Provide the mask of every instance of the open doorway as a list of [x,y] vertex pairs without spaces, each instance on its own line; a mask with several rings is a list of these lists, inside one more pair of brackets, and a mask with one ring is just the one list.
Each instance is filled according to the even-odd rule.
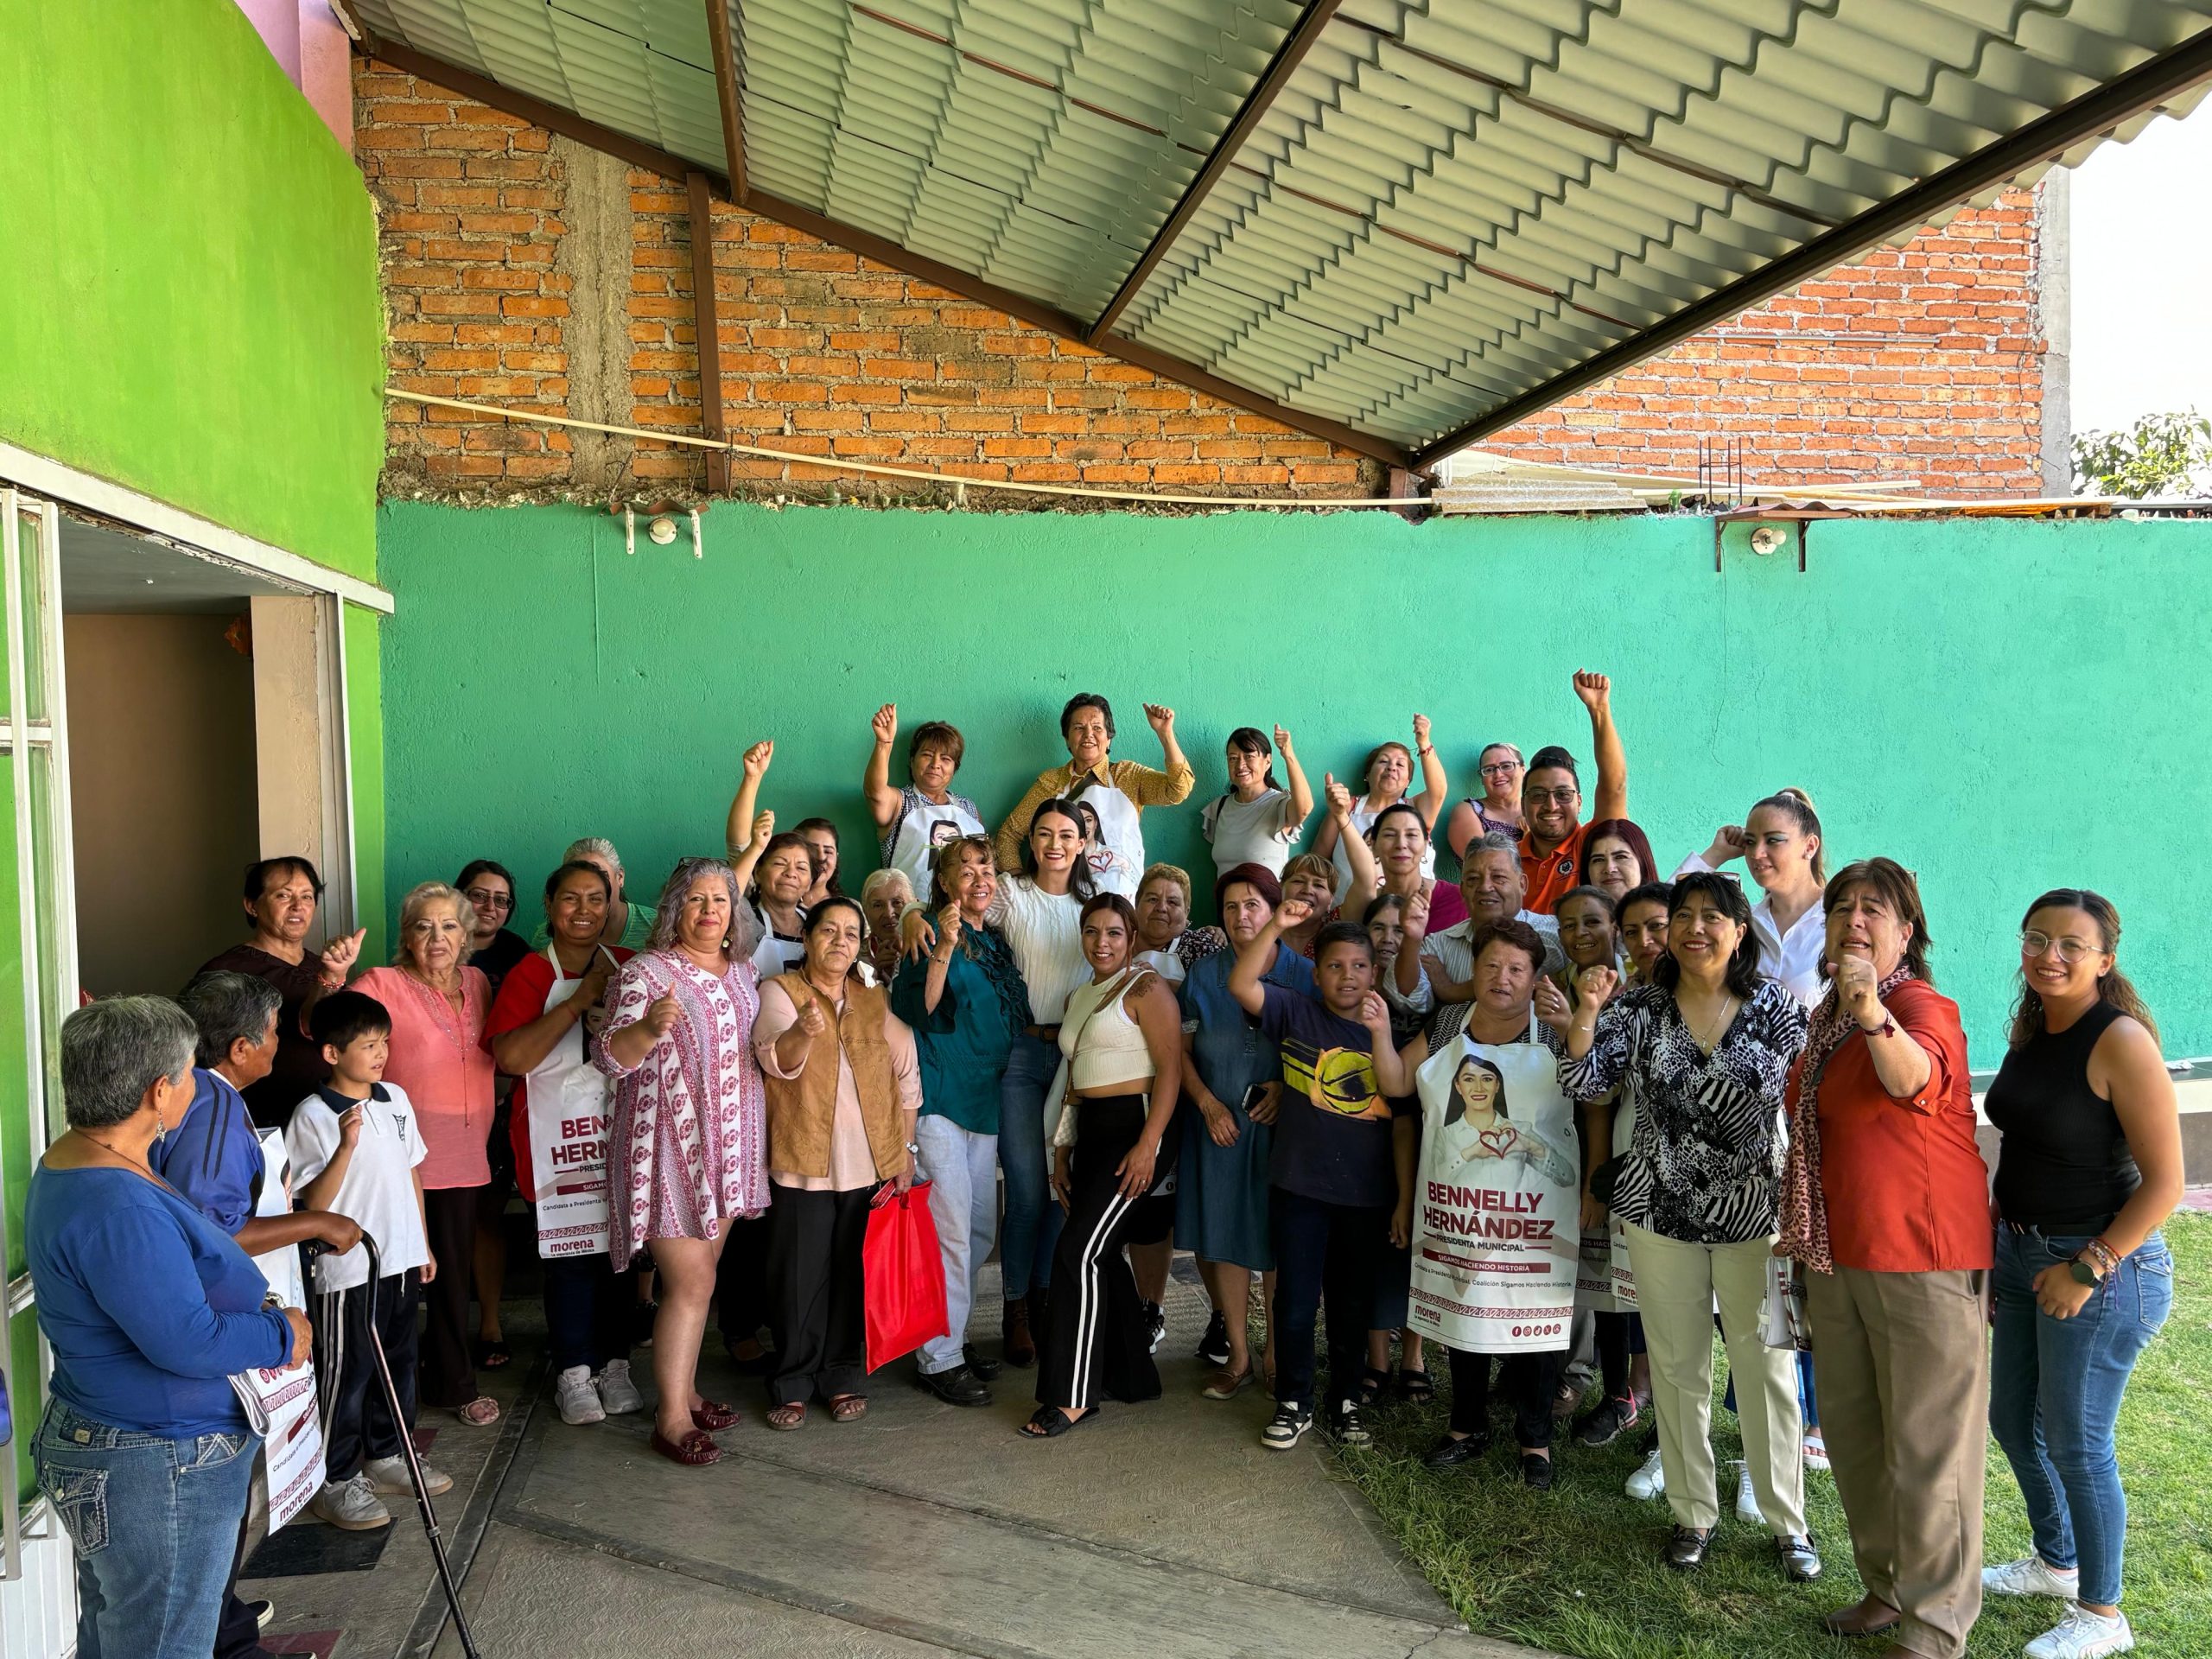
[[200,963],[241,936],[238,881],[242,868],[270,850],[300,851],[329,872],[347,862],[327,833],[343,817],[328,811],[327,634],[336,616],[327,597],[118,524],[64,512],[60,522],[60,565],[79,987],[95,995],[149,991],[174,995]]

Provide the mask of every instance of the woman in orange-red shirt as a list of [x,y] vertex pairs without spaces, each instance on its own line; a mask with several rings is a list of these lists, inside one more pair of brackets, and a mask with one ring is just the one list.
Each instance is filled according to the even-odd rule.
[[[1915,878],[1891,859],[1852,863],[1825,890],[1827,991],[1787,1091],[1791,1135],[1777,1249],[1804,1263],[1808,1319],[1819,1363],[1815,1385],[1834,1478],[1848,1519],[1865,1599],[1827,1618],[1837,1635],[1893,1632],[1897,1650],[1932,1659],[1957,1659],[1980,1611],[1987,1383],[1986,1281],[1994,1259],[1986,1167],[1976,1147],[1965,1039],[1956,1005],[1928,981],[1928,930]],[[1911,1377],[1910,1389],[1891,1391],[1891,1377]]]

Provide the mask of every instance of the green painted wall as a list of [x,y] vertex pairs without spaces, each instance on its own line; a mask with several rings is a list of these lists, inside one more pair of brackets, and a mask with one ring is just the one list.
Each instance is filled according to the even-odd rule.
[[[1119,715],[1117,754],[1156,759],[1140,700],[1173,703],[1201,781],[1188,809],[1147,814],[1148,848],[1209,874],[1196,808],[1224,785],[1221,741],[1235,725],[1286,722],[1318,782],[1426,711],[1462,793],[1483,741],[1566,742],[1587,761],[1588,728],[1567,683],[1578,666],[1609,671],[1631,764],[1631,808],[1669,865],[1768,791],[1796,783],[1821,804],[1834,863],[1885,852],[1921,873],[1942,983],[1964,1003],[1978,1064],[2000,1053],[2020,909],[2046,886],[2086,882],[2112,894],[2129,924],[2124,955],[2164,1022],[2170,1054],[2212,1052],[2212,986],[2202,974],[2204,906],[2149,850],[2212,817],[2212,772],[2203,765],[2212,531],[2190,524],[1825,523],[1814,527],[1805,575],[1789,553],[1758,558],[1737,538],[1716,575],[1707,519],[1466,519],[1412,526],[1388,515],[1023,516],[717,506],[707,517],[704,560],[678,542],[625,556],[621,522],[582,508],[463,511],[388,504],[379,516],[379,573],[400,607],[383,632],[391,892],[492,855],[533,887],[574,834],[613,836],[648,894],[675,855],[717,848],[741,748],[759,734],[779,741],[765,798],[785,823],[826,810],[844,826],[849,864],[873,868],[858,786],[875,704],[895,698],[906,721],[949,716],[969,737],[961,784],[995,822],[1039,767],[1062,758],[1056,713],[1075,690],[1105,691]],[[2152,837],[2123,850],[2107,817]]]
[[372,572],[374,490],[382,457],[382,330],[373,212],[353,162],[278,67],[232,0],[146,0],[131,6],[0,0],[0,439],[119,482],[357,576]]
[[364,945],[365,961],[385,961],[390,937],[386,927],[385,760],[381,716],[381,672],[378,614],[364,607],[341,604],[351,771],[358,924],[369,930]]

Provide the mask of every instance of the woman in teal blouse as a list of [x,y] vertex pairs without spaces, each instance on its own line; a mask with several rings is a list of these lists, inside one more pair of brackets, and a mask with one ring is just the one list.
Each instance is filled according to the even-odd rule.
[[1033,1023],[1027,989],[1005,935],[985,921],[998,888],[995,857],[988,840],[977,835],[951,842],[939,850],[934,863],[931,902],[937,909],[934,942],[925,957],[907,961],[892,986],[891,1006],[915,1034],[923,1096],[915,1151],[926,1181],[944,1266],[949,1333],[924,1345],[918,1358],[920,1383],[948,1403],[966,1408],[990,1404],[988,1380],[1001,1368],[964,1342],[975,1275],[992,1251],[997,1214],[996,1166],[1001,1084],[1014,1041]]

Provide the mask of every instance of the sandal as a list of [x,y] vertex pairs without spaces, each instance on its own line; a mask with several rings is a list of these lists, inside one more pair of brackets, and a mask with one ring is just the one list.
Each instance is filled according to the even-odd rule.
[[868,1402],[866,1396],[855,1394],[845,1394],[834,1396],[830,1402],[830,1413],[834,1422],[848,1423],[858,1421],[867,1414]]
[[1433,1383],[1426,1369],[1402,1369],[1398,1375],[1397,1391],[1401,1400],[1412,1404],[1423,1405],[1432,1402],[1435,1396]]
[[472,1358],[474,1368],[480,1370],[495,1370],[511,1364],[512,1357],[509,1345],[503,1338],[480,1338],[472,1346]]
[[468,1426],[480,1427],[488,1426],[499,1421],[502,1412],[499,1403],[488,1395],[480,1395],[461,1407],[454,1408],[460,1421]]
[[1041,1405],[1019,1432],[1032,1439],[1056,1438],[1099,1415],[1101,1408],[1094,1405],[1071,1420],[1059,1407]]
[[692,1408],[690,1414],[697,1429],[711,1433],[735,1427],[741,1421],[741,1414],[728,1406],[702,1397],[699,1404]]
[[685,1433],[679,1441],[671,1442],[656,1429],[650,1435],[649,1445],[653,1451],[674,1462],[689,1466],[704,1466],[718,1462],[722,1452],[707,1434],[696,1429]]
[[1356,1396],[1357,1404],[1363,1408],[1372,1408],[1391,1386],[1391,1374],[1386,1370],[1380,1370],[1370,1365],[1364,1368]]
[[768,1412],[766,1421],[770,1428],[779,1431],[791,1431],[798,1429],[804,1426],[807,1414],[807,1406],[803,1402],[792,1402],[777,1406]]

